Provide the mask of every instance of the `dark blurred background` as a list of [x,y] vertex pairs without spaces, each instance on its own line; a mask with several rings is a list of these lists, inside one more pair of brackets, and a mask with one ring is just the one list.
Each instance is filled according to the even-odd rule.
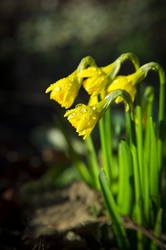
[[[166,51],[165,47],[166,43],[166,1],[158,0],[102,0],[81,1],[77,0],[0,0],[0,76],[1,80],[0,89],[0,155],[1,191],[5,190],[9,183],[9,177],[11,182],[15,184],[15,180],[26,180],[30,177],[36,178],[42,174],[49,165],[57,161],[66,159],[62,152],[56,155],[56,152],[50,150],[51,143],[46,136],[50,127],[54,127],[53,114],[60,118],[64,110],[60,109],[59,105],[54,102],[49,100],[49,95],[45,95],[45,90],[50,84],[74,71],[81,59],[88,55],[93,56],[99,66],[104,66],[110,63],[118,57],[121,53],[130,52],[134,53],[139,57],[141,64],[151,61],[156,61],[166,68]],[[58,133],[50,134],[50,138],[56,137]],[[62,138],[57,137],[60,143]]]

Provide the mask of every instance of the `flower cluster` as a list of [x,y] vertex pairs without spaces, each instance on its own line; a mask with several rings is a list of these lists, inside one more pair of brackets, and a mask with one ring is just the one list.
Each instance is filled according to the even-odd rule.
[[[136,91],[136,84],[141,81],[144,76],[143,71],[139,68],[139,64],[136,56],[130,53],[125,53],[127,54],[123,54],[112,63],[107,66],[103,67],[98,67],[95,62],[93,58],[89,57],[83,58],[75,71],[71,74],[65,78],[61,79],[56,82],[52,84],[47,88],[46,93],[50,92],[50,99],[54,100],[67,109],[71,107],[75,100],[82,85],[90,96],[90,100],[87,105],[83,104],[78,104],[74,109],[68,110],[64,115],[75,128],[79,135],[86,139],[87,137],[92,131],[96,124],[106,111],[111,102],[107,96],[111,97],[110,93],[111,94],[118,90],[123,90],[129,94],[131,98],[132,102],[134,102]],[[118,73],[121,65],[126,59],[130,59],[133,63],[136,70],[134,73],[127,76],[119,76]],[[117,97],[114,101],[118,103],[125,101],[122,95]],[[127,103],[126,110],[128,112],[129,106]]]

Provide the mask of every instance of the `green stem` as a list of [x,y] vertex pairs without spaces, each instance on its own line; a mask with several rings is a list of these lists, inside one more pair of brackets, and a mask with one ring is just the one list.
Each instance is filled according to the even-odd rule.
[[[141,179],[139,169],[138,157],[137,150],[136,139],[135,126],[134,121],[131,120],[131,131],[132,141],[131,150],[133,158],[133,169],[134,173],[135,191],[135,204],[136,220],[139,225],[142,225],[143,223],[143,218],[142,213],[143,209],[142,204],[142,196]],[[143,236],[141,232],[137,232],[137,244],[138,250],[143,250]]]
[[165,107],[165,74],[161,67],[159,70],[159,73],[160,86],[159,103],[159,112],[158,116],[159,132],[158,149],[158,154],[159,166],[161,169],[162,165],[162,156],[163,150],[164,132],[165,128],[164,125]]
[[[104,169],[106,173],[106,175],[110,183],[112,182],[112,178],[111,169],[109,165],[108,156],[107,152],[108,153],[107,143],[108,139],[107,141],[107,135],[105,129],[105,117],[107,112],[109,112],[109,110],[107,110],[103,117],[100,119],[99,124],[99,128],[101,144],[102,154],[102,158]],[[110,140],[112,139],[111,137]],[[110,156],[111,158],[111,155]]]
[[158,163],[161,170],[162,164],[162,152],[163,148],[164,132],[164,124],[165,106],[165,73],[161,66],[158,64],[154,62],[151,62],[146,64],[141,67],[140,68],[145,77],[147,75],[148,71],[153,70],[158,72],[159,76],[160,87],[159,102],[159,110],[158,119],[159,131],[158,148]]
[[94,185],[95,188],[99,189],[99,182],[98,177],[99,169],[99,165],[97,159],[96,153],[95,150],[91,136],[88,136],[85,141],[87,152],[87,157],[89,170],[91,173]]
[[117,179],[118,171],[115,163],[114,162],[113,152],[112,137],[111,115],[111,108],[109,108],[106,112],[103,117],[103,120],[99,126],[101,126],[100,129],[101,134],[100,138],[102,138],[101,143],[102,154],[103,160],[103,165],[105,170],[107,174],[108,179],[111,184],[112,191],[115,196],[117,193]]
[[114,166],[113,159],[113,152],[112,137],[112,133],[111,118],[111,108],[109,108],[105,114],[105,135],[106,141],[107,157],[109,167],[113,169],[113,164]]
[[142,107],[141,96],[141,92],[140,83],[137,87],[137,100],[136,113],[137,121],[136,128],[137,144],[138,156],[139,168],[140,174],[141,180],[140,178],[142,189],[142,191],[145,187],[144,186],[144,167],[143,162],[144,164],[143,157],[143,138],[142,121]]
[[125,112],[125,121],[126,127],[125,125],[126,129],[126,134],[130,149],[131,149],[132,142],[131,129],[131,116],[129,112]]
[[131,53],[123,53],[125,54],[121,54],[120,57],[116,60],[119,60],[122,65],[126,60],[130,60],[133,64],[136,71],[140,66],[139,61],[139,60],[135,54]]

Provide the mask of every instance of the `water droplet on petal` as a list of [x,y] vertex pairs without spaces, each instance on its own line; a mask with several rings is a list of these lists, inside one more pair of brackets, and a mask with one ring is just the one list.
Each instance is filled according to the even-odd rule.
[[69,120],[77,114],[74,112],[72,113],[68,116],[68,118]]
[[96,116],[92,116],[92,119],[95,120],[98,118]]
[[84,114],[85,113],[88,111],[84,108],[82,108],[81,110],[80,108],[80,113]]
[[68,77],[69,81],[73,82],[74,81],[74,77],[72,76],[70,76]]
[[55,91],[59,92],[61,89],[59,86],[57,86],[54,88],[54,92]]
[[92,108],[92,110],[96,110],[97,109],[94,105]]

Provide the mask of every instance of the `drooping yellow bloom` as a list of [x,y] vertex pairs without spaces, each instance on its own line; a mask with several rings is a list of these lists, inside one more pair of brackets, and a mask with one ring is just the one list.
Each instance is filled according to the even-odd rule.
[[81,105],[77,105],[74,109],[68,110],[64,116],[67,117],[68,117],[69,122],[71,123],[74,128],[75,126],[77,133],[78,131],[79,136],[84,136],[83,139],[86,139],[87,137],[91,132],[100,118],[100,114],[99,113],[96,109],[95,106],[87,106],[83,104],[79,104]]
[[[126,91],[130,94],[133,103],[135,98],[136,92],[136,84],[141,81],[143,76],[141,71],[139,70],[136,71],[136,72],[130,75],[126,76],[116,76],[114,80],[112,82],[107,89],[107,94],[111,93],[116,90],[118,89],[122,89]],[[117,104],[125,100],[121,97],[117,97],[115,101]],[[127,112],[129,108],[127,104],[126,110]]]
[[52,84],[46,89],[46,93],[50,92],[51,91],[50,95],[50,99],[52,99],[59,103],[62,107],[69,108],[73,103],[76,97],[81,86],[80,79],[77,75],[77,70],[74,71],[74,72],[67,77],[59,80],[56,82]]
[[[107,93],[111,93],[116,90],[119,89],[123,89],[127,91],[130,95],[132,99],[133,102],[134,100],[136,92],[136,89],[135,85],[133,85],[131,81],[125,76],[117,76],[114,80],[110,85],[107,90]],[[122,102],[123,100],[123,98],[119,97],[118,96],[115,102],[118,103]]]
[[98,68],[100,67],[94,66],[90,66],[87,68],[80,71],[78,75],[82,78],[88,78],[83,81],[83,85],[85,89],[90,95],[95,96],[101,93],[105,88],[109,83],[110,85],[111,79],[109,73],[113,67],[113,64],[107,65],[109,66]]
[[67,118],[72,125],[72,126],[76,128],[77,134],[78,132],[79,136],[83,136],[83,139],[86,139],[90,133],[91,133],[94,128],[96,124],[102,116],[105,111],[106,111],[107,107],[108,100],[104,100],[102,101],[97,103],[92,106],[85,105],[83,104],[79,104],[73,109],[67,111],[64,116],[67,117]]

